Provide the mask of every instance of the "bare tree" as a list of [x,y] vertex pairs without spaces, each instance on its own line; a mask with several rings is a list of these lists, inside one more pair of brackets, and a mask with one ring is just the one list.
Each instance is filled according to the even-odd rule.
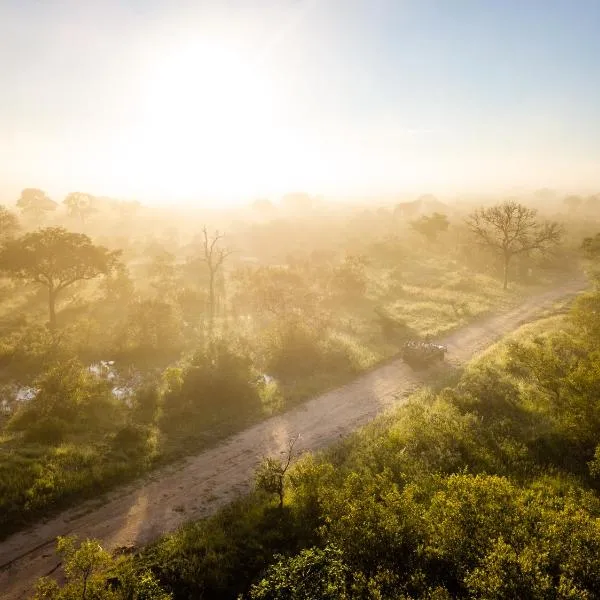
[[209,338],[211,341],[214,327],[215,308],[216,304],[215,290],[218,274],[225,260],[232,252],[232,250],[220,246],[220,242],[224,236],[217,230],[211,238],[206,227],[203,227],[203,255],[202,259],[208,267],[209,279]]
[[562,226],[555,222],[540,222],[537,217],[537,211],[526,207],[513,200],[509,200],[489,208],[481,208],[472,213],[466,220],[468,227],[482,245],[491,249],[502,257],[504,272],[504,290],[508,287],[509,264],[516,255],[529,253],[534,251],[545,253],[560,242],[562,234]]
[[285,489],[286,475],[292,462],[296,455],[294,452],[294,447],[300,437],[298,433],[295,437],[289,440],[287,450],[284,460],[268,457],[264,459],[255,474],[255,481],[256,487],[268,493],[277,495],[279,502],[279,510],[283,509]]

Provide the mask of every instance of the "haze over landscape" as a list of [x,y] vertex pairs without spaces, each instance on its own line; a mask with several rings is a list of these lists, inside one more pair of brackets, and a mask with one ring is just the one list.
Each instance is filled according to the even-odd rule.
[[600,1],[592,0],[0,0],[0,600],[594,600],[600,598]]
[[75,189],[154,203],[188,202],[219,203],[296,191],[338,196],[431,192],[443,195],[543,187],[585,192],[597,184],[600,159],[600,73],[599,4],[593,0],[509,1],[292,0],[160,1],[3,0],[0,4],[0,70],[3,94],[0,110],[0,193],[13,199],[23,187],[33,185],[59,197]]

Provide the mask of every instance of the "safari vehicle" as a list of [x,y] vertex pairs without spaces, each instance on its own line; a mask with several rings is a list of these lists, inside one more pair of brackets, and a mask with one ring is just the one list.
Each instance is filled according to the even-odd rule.
[[416,341],[412,340],[406,342],[402,348],[402,357],[409,365],[417,367],[425,367],[435,362],[443,360],[447,350],[446,346],[425,341]]

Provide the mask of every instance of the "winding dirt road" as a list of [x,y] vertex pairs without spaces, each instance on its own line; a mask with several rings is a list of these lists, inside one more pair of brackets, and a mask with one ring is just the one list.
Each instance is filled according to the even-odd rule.
[[[387,408],[398,403],[423,382],[422,378],[400,360],[395,360],[361,376],[351,383],[315,398],[288,412],[262,422],[229,438],[215,447],[170,467],[157,470],[144,480],[121,488],[112,493],[104,504],[88,502],[0,542],[0,599],[11,600],[27,598],[37,578],[55,571],[60,562],[54,552],[55,539],[58,535],[77,534],[80,538],[91,537],[100,539],[107,548],[144,545],[164,533],[172,531],[186,521],[207,516],[226,503],[249,490],[253,472],[263,456],[283,452],[292,436],[301,435],[295,447],[299,451],[320,449],[369,422]],[[461,364],[519,326],[541,315],[558,301],[570,298],[585,288],[585,279],[578,278],[527,299],[518,307],[481,320],[453,333],[442,341],[448,346],[448,360],[454,364]]]

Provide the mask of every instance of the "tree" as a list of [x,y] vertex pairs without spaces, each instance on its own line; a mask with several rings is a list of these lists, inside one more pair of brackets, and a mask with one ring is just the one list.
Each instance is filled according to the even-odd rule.
[[435,242],[439,234],[448,230],[449,224],[447,216],[443,214],[435,212],[430,216],[423,216],[419,219],[411,222],[411,227],[426,238],[428,242]]
[[42,219],[47,212],[56,210],[57,206],[57,203],[50,199],[43,190],[35,188],[27,188],[22,190],[21,195],[17,201],[16,205],[21,210],[24,215],[30,215],[34,220],[39,221]]
[[91,538],[79,543],[76,536],[62,537],[57,538],[57,552],[62,558],[65,577],[60,586],[56,580],[44,577],[37,581],[34,600],[122,600],[126,598],[132,600],[172,600],[172,595],[163,590],[154,575],[148,570],[136,569],[132,561],[125,558],[115,558],[104,549],[97,540]]
[[562,235],[562,228],[557,222],[550,222],[540,223],[537,219],[537,211],[526,207],[513,200],[509,200],[489,208],[481,208],[472,213],[467,219],[466,223],[481,245],[490,249],[500,255],[503,261],[504,279],[504,289],[508,288],[509,266],[514,257],[521,254],[527,254],[535,251],[546,253],[560,242]]
[[593,237],[586,237],[583,241],[582,245],[582,249],[587,259],[596,260],[600,255],[600,233],[598,233]]
[[102,580],[98,575],[109,567],[112,562],[110,554],[104,550],[96,540],[85,540],[77,546],[75,537],[59,537],[57,541],[57,551],[63,558],[65,562],[64,570],[67,579],[82,600],[86,600],[88,588],[92,586],[101,588]]
[[289,441],[287,452],[284,461],[270,457],[263,460],[255,475],[255,482],[257,488],[271,494],[277,494],[279,501],[279,509],[283,510],[286,476],[294,456],[294,447],[299,438],[299,434]]
[[177,348],[181,342],[181,321],[175,307],[171,304],[158,299],[137,300],[130,304],[128,313],[121,332],[120,345],[123,350],[154,354],[159,352],[168,353]]
[[363,295],[367,288],[367,279],[366,268],[368,261],[366,257],[361,255],[347,255],[342,264],[337,267],[334,272],[333,283],[338,290],[351,296],[359,297]]
[[231,250],[221,247],[219,243],[223,239],[223,235],[216,231],[212,237],[209,236],[207,228],[203,227],[203,233],[202,248],[203,252],[202,259],[207,265],[209,276],[209,301],[208,305],[209,313],[209,340],[212,340],[214,326],[215,308],[216,304],[215,287],[218,276],[225,260],[232,252]]
[[235,304],[242,309],[261,315],[267,314],[278,319],[283,319],[293,315],[314,315],[316,308],[316,298],[314,293],[310,288],[310,283],[295,269],[279,266],[260,266],[256,268],[246,268],[235,271],[234,276],[238,285],[238,289],[234,299]]
[[153,254],[151,261],[147,268],[147,276],[151,286],[156,290],[158,297],[164,299],[173,297],[177,288],[177,271],[176,256],[160,246],[157,252]]
[[130,303],[134,297],[135,293],[135,285],[126,266],[122,263],[117,263],[111,271],[105,278],[102,283],[102,287],[105,300],[121,307]]
[[72,192],[67,195],[63,201],[63,203],[66,207],[70,216],[74,218],[78,218],[82,223],[85,223],[87,218],[97,210],[94,206],[94,198],[90,194],[78,192]]
[[13,239],[20,230],[20,225],[16,215],[5,207],[0,205],[0,244],[4,243],[9,240]]
[[41,284],[48,289],[49,324],[51,329],[56,329],[56,302],[58,294],[66,288],[79,281],[93,279],[103,274],[108,274],[116,265],[121,251],[109,251],[106,247],[94,245],[88,236],[84,234],[70,232],[60,227],[51,227],[29,233],[7,244],[0,253],[0,270],[14,278]]

